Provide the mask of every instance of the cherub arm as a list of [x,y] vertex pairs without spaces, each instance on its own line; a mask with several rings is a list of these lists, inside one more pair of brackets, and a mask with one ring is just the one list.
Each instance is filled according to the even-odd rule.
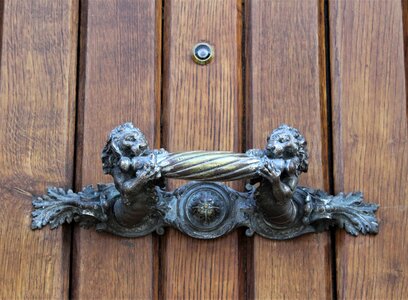
[[136,194],[141,192],[145,188],[145,184],[149,181],[157,179],[160,177],[160,169],[154,162],[153,156],[148,159],[143,159],[144,163],[142,168],[138,170],[134,170],[134,167],[130,168],[125,172],[122,167],[116,167],[112,175],[113,175],[115,183],[118,189],[126,199],[124,199],[127,204],[131,202],[129,198]]
[[[268,180],[271,184],[274,198],[276,202],[282,204],[290,201],[296,188],[298,181],[298,177],[296,173],[296,168],[290,160],[278,159],[271,159],[266,161],[263,169],[260,170],[262,176]],[[281,175],[286,172],[288,176],[283,177],[283,179]]]
[[[112,174],[113,178],[114,178],[114,182],[118,190],[122,192],[123,193],[127,194],[133,191],[137,191],[137,188],[140,183],[140,178],[136,177],[131,177],[130,176],[129,172],[125,172],[119,168],[115,168]],[[135,176],[135,172],[134,175]]]

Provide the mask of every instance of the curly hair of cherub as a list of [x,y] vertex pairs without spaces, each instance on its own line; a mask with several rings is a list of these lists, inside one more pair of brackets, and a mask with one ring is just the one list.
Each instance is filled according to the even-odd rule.
[[113,169],[118,162],[122,156],[127,155],[122,147],[122,142],[124,134],[128,134],[130,132],[135,132],[144,139],[146,139],[143,133],[131,123],[129,122],[118,126],[112,130],[108,137],[106,144],[102,151],[101,159],[102,159],[103,170],[105,174],[112,174]]
[[280,126],[273,131],[268,139],[268,143],[269,139],[273,139],[277,136],[283,132],[291,134],[295,139],[297,143],[298,148],[298,152],[297,156],[299,157],[300,161],[300,163],[297,169],[300,172],[307,172],[308,170],[308,159],[309,157],[307,147],[307,142],[302,134],[295,128],[285,124],[281,124]]

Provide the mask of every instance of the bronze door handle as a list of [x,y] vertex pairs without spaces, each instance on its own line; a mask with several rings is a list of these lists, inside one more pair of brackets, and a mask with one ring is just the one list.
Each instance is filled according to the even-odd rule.
[[[365,203],[360,192],[332,196],[320,190],[298,186],[298,179],[301,173],[308,170],[308,154],[304,137],[294,128],[282,124],[270,134],[265,150],[255,149],[249,150],[245,153],[237,153],[222,151],[195,151],[170,153],[163,149],[150,150],[146,139],[142,132],[130,123],[125,123],[112,131],[102,152],[103,171],[113,177],[113,183],[85,187],[81,192],[75,193],[71,190],[66,191],[60,188],[49,188],[46,195],[33,198],[32,229],[40,229],[48,223],[52,229],[72,220],[86,227],[95,225],[97,230],[109,232],[126,237],[136,237],[143,236],[155,231],[160,234],[164,233],[164,227],[171,226],[195,238],[207,239],[219,237],[241,226],[247,227],[246,233],[249,237],[255,233],[271,239],[289,239],[303,234],[322,231],[334,225],[344,229],[352,235],[378,233],[378,222],[374,212],[379,208],[377,204]],[[250,179],[243,193],[217,182],[232,180]],[[166,178],[194,180],[172,191],[166,191]]]

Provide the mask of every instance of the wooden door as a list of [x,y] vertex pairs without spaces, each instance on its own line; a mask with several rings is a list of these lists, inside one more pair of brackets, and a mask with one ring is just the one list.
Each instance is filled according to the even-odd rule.
[[[408,3],[404,0],[332,0],[221,0],[30,0],[26,1],[0,0],[0,175],[1,202],[0,217],[0,299],[179,299],[403,299],[408,297],[408,259],[406,253],[408,238],[408,130],[407,81]],[[53,230],[30,231],[31,195],[42,194],[48,185],[79,189],[85,185],[112,181],[102,173],[100,153],[110,129],[126,121],[131,121],[144,132],[152,145],[173,151],[197,149],[244,151],[251,147],[262,147],[269,132],[283,122],[299,128],[309,142],[310,169],[300,183],[333,192],[362,190],[369,202],[379,203],[380,233],[376,236],[354,238],[340,231],[312,234],[287,241],[271,241],[258,236],[247,238],[241,229],[216,240],[195,240],[170,229],[163,236],[151,235],[143,238],[127,239],[67,225]],[[204,67],[191,60],[191,48],[199,41],[209,42],[215,49],[215,60]],[[234,183],[235,188],[242,189],[244,183]],[[171,181],[171,189],[181,182]]]

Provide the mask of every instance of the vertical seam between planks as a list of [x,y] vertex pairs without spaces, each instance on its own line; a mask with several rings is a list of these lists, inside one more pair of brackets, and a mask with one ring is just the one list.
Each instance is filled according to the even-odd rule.
[[[67,108],[68,113],[67,120],[68,132],[66,158],[68,164],[72,166],[69,173],[70,178],[69,183],[69,188],[74,189],[75,181],[75,149],[75,145],[77,109],[76,101],[77,97],[77,84],[78,62],[78,53],[79,41],[78,37],[79,27],[79,0],[70,0],[68,6],[69,4],[69,44],[68,77],[67,87],[68,91]],[[73,225],[62,227],[62,260],[64,273],[63,277],[66,284],[62,293],[63,296],[68,298],[70,296],[71,282],[72,249],[73,238]]]
[[[238,3],[241,2],[240,5],[241,13],[237,16],[242,19],[240,23],[241,37],[241,45],[237,45],[241,48],[241,76],[242,92],[241,90],[242,98],[241,103],[239,103],[242,107],[241,117],[243,121],[239,120],[237,122],[242,122],[240,125],[240,135],[241,143],[240,145],[241,151],[245,151],[247,146],[246,131],[247,118],[246,115],[246,64],[245,60],[246,54],[246,34],[245,30],[246,26],[246,13],[245,0],[237,0]],[[250,240],[245,236],[245,229],[238,230],[238,240],[239,280],[239,299],[248,299],[248,262],[251,260],[248,260],[248,256],[250,253],[248,252]]]
[[[327,119],[327,135],[328,167],[329,189],[330,194],[334,194],[334,184],[333,161],[333,137],[332,114],[331,80],[330,52],[330,35],[329,12],[329,5],[328,0],[324,0],[324,37],[326,77],[326,103],[327,107],[326,111]],[[330,229],[330,239],[331,251],[330,250],[332,278],[332,299],[337,300],[337,277],[336,258],[335,229]]]
[[[82,182],[82,170],[81,170],[83,155],[83,130],[84,120],[85,80],[86,73],[84,68],[86,68],[87,29],[88,9],[88,0],[79,0],[78,13],[77,50],[76,86],[76,112],[75,117],[74,158],[74,166],[73,170],[74,186],[75,190],[82,188],[78,185]],[[74,247],[75,241],[74,237],[75,235],[74,224],[71,224],[71,237],[69,287],[69,299],[73,299],[75,295],[73,281],[75,277],[74,270],[75,272],[75,267],[76,247]]]
[[[250,102],[250,95],[252,91],[251,86],[251,77],[249,72],[251,64],[250,41],[250,15],[251,3],[246,0],[242,0],[242,14],[243,18],[242,25],[242,55],[243,83],[243,126],[243,149],[248,149],[253,147],[252,135],[252,106]],[[245,246],[245,264],[244,268],[245,274],[245,295],[244,299],[254,299],[254,263],[253,265],[254,257],[253,247],[254,239],[252,238],[248,238],[244,235],[245,231],[241,234],[246,241]]]
[[[165,0],[157,0],[160,4],[160,6],[156,5],[156,9],[160,9],[160,18],[159,22],[160,26],[160,53],[158,63],[160,63],[160,85],[159,98],[160,107],[156,108],[158,110],[157,115],[158,117],[156,121],[158,124],[158,130],[157,134],[159,135],[158,139],[159,148],[163,147],[164,142],[163,139],[164,136],[163,131],[162,121],[163,117],[163,111],[164,75],[164,52],[163,48],[164,42],[164,10]],[[153,283],[154,299],[164,299],[163,292],[163,282],[164,278],[162,270],[163,270],[163,264],[162,260],[164,256],[163,250],[163,243],[164,241],[163,236],[153,236],[154,240],[154,249],[156,250],[153,258],[157,263],[157,268],[153,270],[153,276],[157,279],[157,283],[153,279]]]
[[[160,54],[161,60],[160,95],[160,110],[159,114],[160,118],[158,119],[160,131],[160,135],[159,139],[160,147],[164,147],[166,143],[164,139],[165,134],[163,124],[165,116],[164,115],[164,105],[165,107],[164,94],[165,85],[164,78],[165,72],[167,69],[167,67],[165,71],[165,51],[164,47],[165,41],[165,0],[161,0],[161,48],[162,50]],[[158,280],[157,285],[157,295],[158,299],[165,299],[164,292],[164,287],[163,283],[165,279],[165,276],[163,268],[163,260],[165,253],[165,249],[164,245],[165,241],[164,235],[157,237],[157,257],[158,265],[157,276]]]
[[[2,58],[3,40],[4,22],[4,11],[5,1],[0,1],[0,66],[1,66],[3,62],[2,63]],[[0,81],[1,79],[1,71],[0,73]]]
[[408,126],[408,76],[407,78],[408,70],[408,1],[406,0],[401,0],[402,19],[403,29],[403,44],[404,56],[405,84],[405,93],[406,93],[405,97],[406,101],[405,105],[406,109],[406,116],[407,128]]

